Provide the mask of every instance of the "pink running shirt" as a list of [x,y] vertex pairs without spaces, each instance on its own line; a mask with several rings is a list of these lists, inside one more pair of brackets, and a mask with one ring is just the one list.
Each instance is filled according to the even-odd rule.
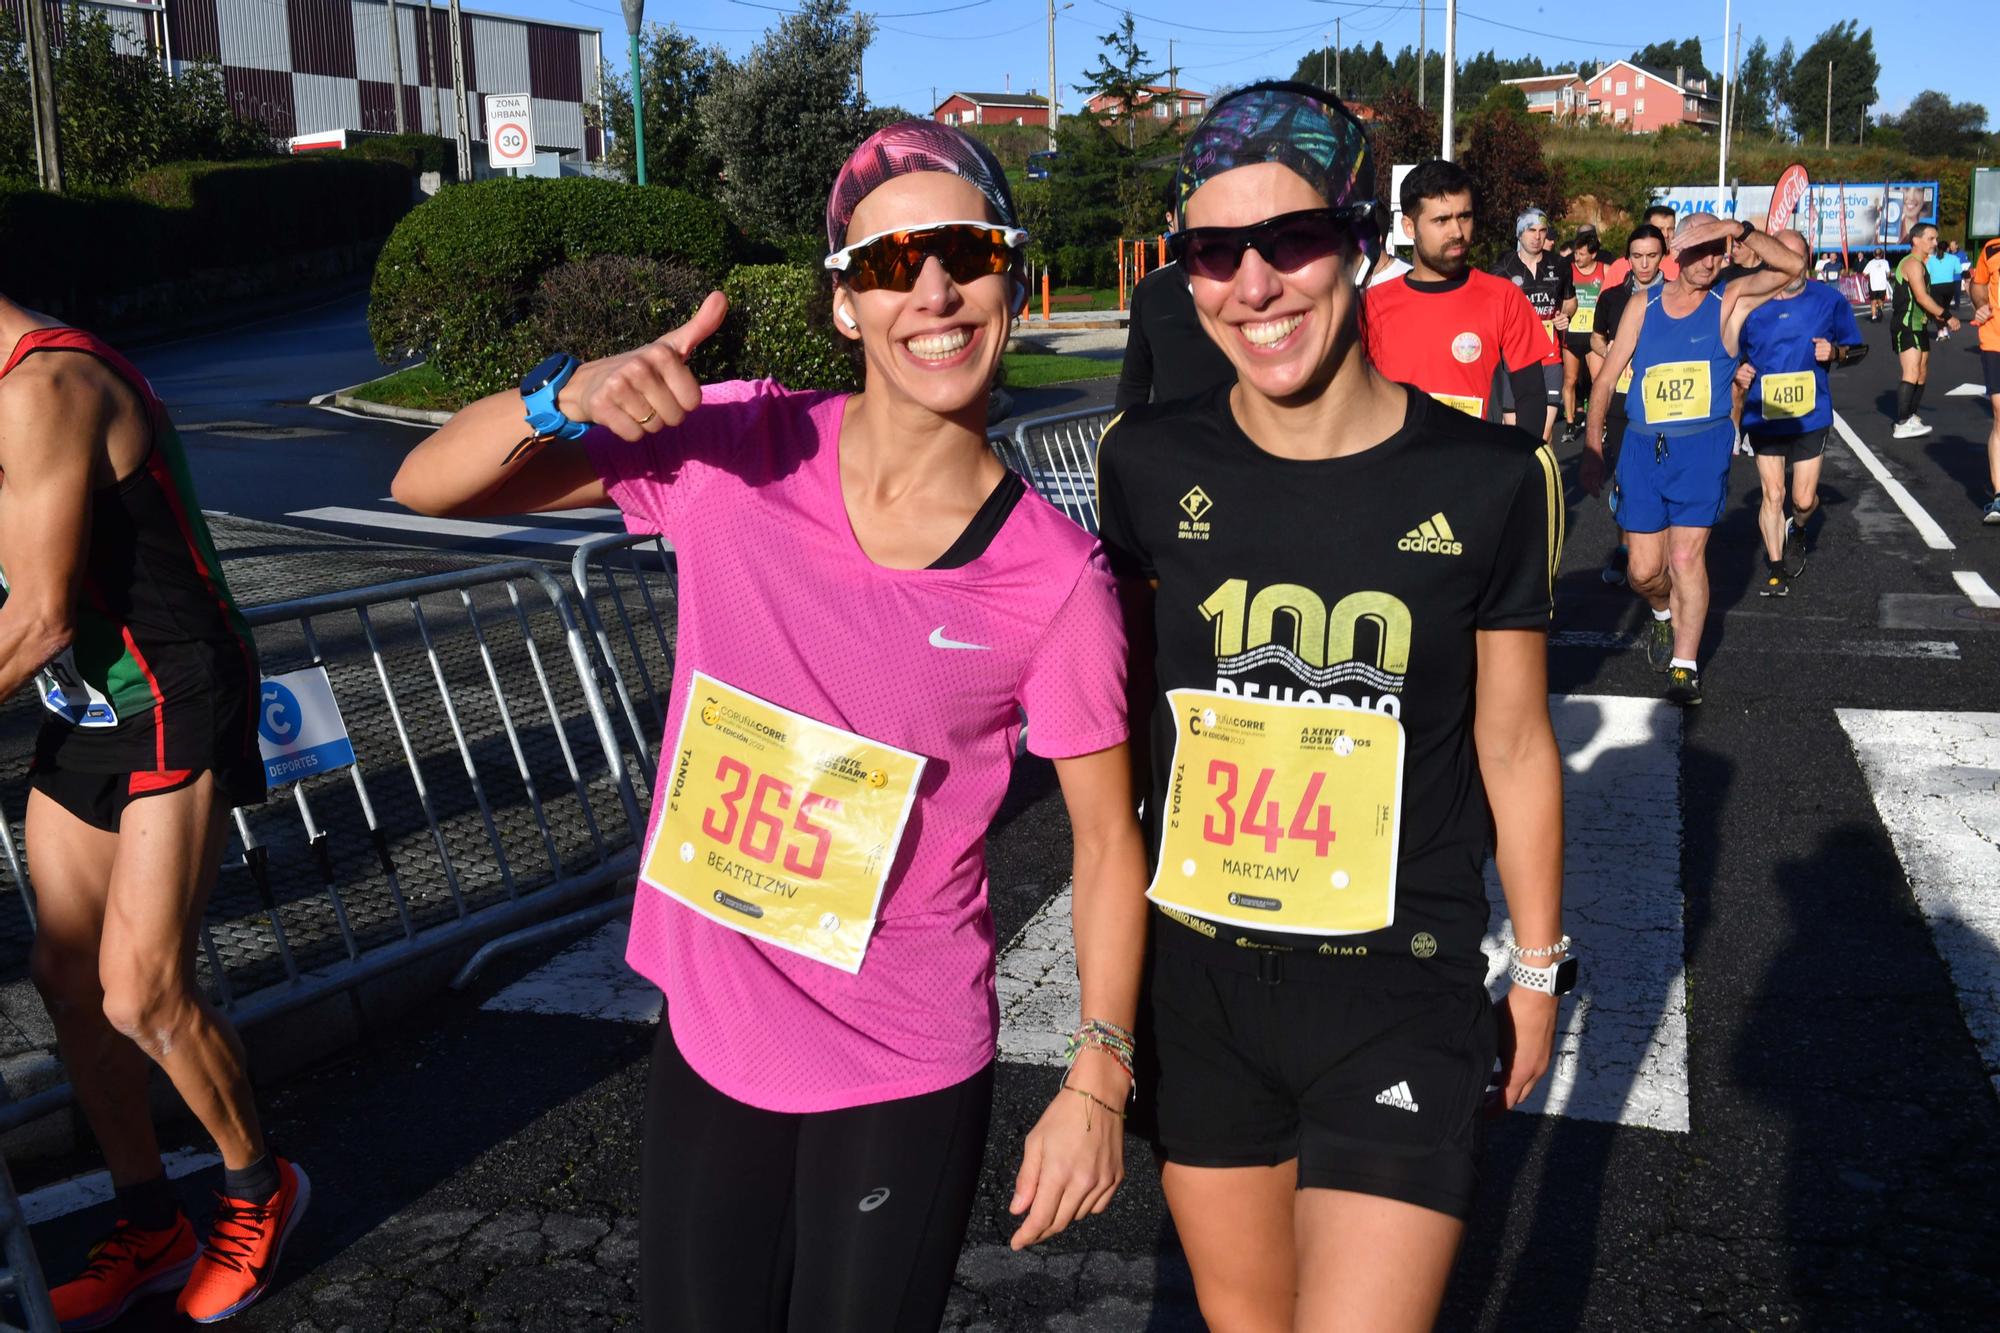
[[852,535],[838,476],[838,443],[846,396],[793,391],[764,380],[704,386],[703,405],[679,427],[628,445],[601,428],[584,436],[586,450],[633,533],[664,533],[678,553],[679,621],[667,744],[677,735],[693,670],[828,724],[926,756],[928,762],[863,965],[856,976],[719,927],[659,891],[640,885],[634,907],[627,962],[662,988],[674,1038],[692,1067],[726,1096],[776,1112],[816,1112],[918,1095],[969,1079],[993,1058],[998,1028],[993,924],[987,901],[983,840],[1007,788],[1024,710],[1033,752],[1052,759],[1088,754],[1126,741],[1125,640],[1113,582],[1096,541],[1031,492],[1023,496],[983,554],[959,569],[893,571],[871,562]]

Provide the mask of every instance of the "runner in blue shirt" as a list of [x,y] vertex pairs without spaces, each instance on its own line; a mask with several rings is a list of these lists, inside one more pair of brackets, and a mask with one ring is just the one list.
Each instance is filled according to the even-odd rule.
[[[1827,367],[1856,361],[1868,351],[1846,297],[1830,285],[1810,283],[1803,272],[1774,298],[1751,312],[1744,324],[1741,347],[1744,358],[1736,380],[1746,390],[1743,424],[1756,458],[1763,491],[1759,522],[1770,568],[1759,590],[1763,597],[1783,597],[1804,566],[1809,523],[1818,511],[1817,481],[1832,416]],[[1809,251],[1801,233],[1786,229],[1775,238],[1804,261]],[[1791,469],[1792,515],[1785,517],[1787,464]]]

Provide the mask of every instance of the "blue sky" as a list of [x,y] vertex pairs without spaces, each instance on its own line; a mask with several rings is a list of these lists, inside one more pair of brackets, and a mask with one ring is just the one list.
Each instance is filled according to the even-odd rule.
[[[1165,65],[1170,37],[1187,86],[1202,89],[1291,74],[1301,53],[1318,48],[1339,17],[1345,44],[1381,42],[1389,52],[1417,41],[1421,0],[1266,0],[1254,6],[1231,5],[1224,0],[1143,0],[1132,7],[1142,44],[1155,63]],[[879,15],[881,31],[864,64],[870,99],[925,111],[934,86],[941,97],[953,87],[986,91],[1042,89],[1047,81],[1046,0],[858,0],[857,7]],[[1648,22],[1622,6],[1591,6],[1580,24],[1575,5],[1475,0],[1458,12],[1461,55],[1489,48],[1504,56],[1539,55],[1546,59],[1617,58],[1651,42],[1685,35],[1675,25],[1696,22],[1709,64],[1720,64],[1724,28],[1722,0],[1677,7],[1674,18]],[[1939,21],[1887,21],[1855,13],[1874,32],[1882,110],[1897,111],[1925,87],[1995,108],[2000,99],[1989,43],[1957,37]],[[734,53],[743,53],[789,4],[777,0],[648,0],[647,22],[671,22]],[[1071,90],[1126,7],[1106,0],[1075,0],[1057,19],[1058,76],[1066,107],[1080,102]],[[1746,47],[1760,34],[1775,53],[1788,36],[1801,48],[1845,13],[1808,0],[1747,0],[1732,7]],[[469,0],[470,6],[604,27],[606,56],[622,61],[624,26],[617,0]],[[1428,0],[1429,44],[1441,49],[1444,25],[1441,0]]]

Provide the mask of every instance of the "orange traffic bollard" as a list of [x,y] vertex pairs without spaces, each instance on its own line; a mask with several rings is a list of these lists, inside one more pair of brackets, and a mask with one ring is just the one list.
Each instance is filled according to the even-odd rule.
[[1158,265],[1162,267],[1167,263],[1167,241],[1164,233],[1158,239]]
[[1118,273],[1119,310],[1123,312],[1126,308],[1126,267],[1125,242],[1120,237],[1117,243],[1118,247],[1117,263]]
[[1042,318],[1047,322],[1050,318],[1050,282],[1048,272],[1045,267],[1041,276],[1041,302]]

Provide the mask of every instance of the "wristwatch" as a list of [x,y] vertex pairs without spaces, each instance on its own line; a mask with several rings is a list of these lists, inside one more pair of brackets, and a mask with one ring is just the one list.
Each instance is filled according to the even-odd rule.
[[1745,219],[1739,219],[1741,230],[1737,238],[1738,242],[1747,241],[1749,235],[1758,230],[1755,224]]
[[1512,984],[1553,996],[1561,996],[1572,992],[1577,984],[1579,963],[1573,954],[1546,968],[1529,967],[1518,960],[1509,961],[1508,976]]
[[557,404],[557,396],[581,363],[576,357],[564,352],[557,352],[546,358],[520,379],[519,388],[525,405],[527,424],[537,437],[557,437],[574,440],[589,430],[589,423],[573,421],[562,413]]

